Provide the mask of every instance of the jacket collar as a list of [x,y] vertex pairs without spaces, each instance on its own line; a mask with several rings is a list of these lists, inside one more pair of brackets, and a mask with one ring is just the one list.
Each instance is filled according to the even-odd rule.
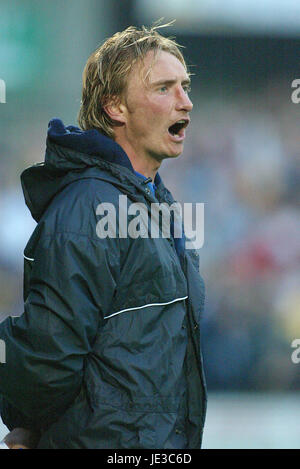
[[[45,162],[33,166],[22,172],[21,181],[25,201],[34,219],[38,221],[55,195],[71,182],[84,177],[83,171],[97,167],[97,177],[116,185],[125,193],[137,196],[137,201],[140,196],[147,198],[151,201],[155,201],[154,196],[148,193],[144,182],[136,174],[127,155],[121,147],[115,142],[94,129],[85,131],[73,126],[65,127],[60,119],[52,119],[49,123],[46,146]],[[164,186],[158,172],[155,179],[156,195],[159,200],[172,202],[173,198]]]

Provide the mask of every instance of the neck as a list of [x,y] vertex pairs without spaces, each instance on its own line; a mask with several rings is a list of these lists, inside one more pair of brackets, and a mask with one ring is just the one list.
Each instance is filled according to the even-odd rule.
[[135,151],[130,144],[124,141],[116,136],[115,140],[122,148],[126,153],[132,165],[133,169],[146,177],[151,177],[152,181],[154,181],[156,175],[159,168],[162,162],[157,160],[150,156],[142,155],[137,155]]
[[152,161],[147,159],[143,160],[142,158],[135,157],[135,155],[129,155],[128,153],[128,156],[134,169],[134,170],[148,178],[150,176],[153,182],[160,166],[160,163],[159,163],[152,159]]

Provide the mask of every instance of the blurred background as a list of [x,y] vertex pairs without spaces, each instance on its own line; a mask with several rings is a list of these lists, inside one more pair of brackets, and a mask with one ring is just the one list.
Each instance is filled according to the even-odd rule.
[[[0,312],[22,314],[22,287],[23,249],[35,225],[25,205],[20,186],[20,173],[27,167],[44,159],[45,141],[48,122],[53,117],[60,117],[66,125],[75,124],[80,103],[82,70],[89,55],[106,38],[130,25],[149,25],[163,16],[166,21],[176,19],[175,25],[162,31],[166,35],[176,36],[193,75],[191,97],[194,107],[184,152],[177,160],[164,162],[160,174],[176,199],[182,202],[205,202],[205,241],[200,253],[202,274],[207,287],[207,302],[202,324],[202,338],[208,390],[208,411],[203,448],[300,448],[300,365],[292,362],[292,340],[300,338],[299,241],[299,189],[300,105],[292,101],[292,81],[300,78],[299,60],[300,40],[300,1],[262,0],[258,3],[250,0],[163,0],[138,0],[126,1],[82,0],[41,2],[36,0],[0,0],[0,78],[6,83],[5,98],[0,107]],[[0,435],[7,430],[0,424]]]

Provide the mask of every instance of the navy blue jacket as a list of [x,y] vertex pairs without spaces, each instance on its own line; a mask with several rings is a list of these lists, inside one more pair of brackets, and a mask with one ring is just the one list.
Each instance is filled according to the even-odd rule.
[[151,202],[172,204],[174,200],[157,174],[155,198],[142,179],[136,175],[126,154],[114,141],[93,130],[83,132],[75,127],[65,128],[60,120],[52,120],[49,128],[45,161],[24,171],[21,178],[26,203],[38,224],[25,249],[24,278],[24,313],[18,318],[9,318],[0,324],[0,338],[6,343],[6,364],[0,364],[0,392],[3,396],[2,417],[7,427],[23,426],[35,429],[41,433],[40,448],[200,448],[206,409],[206,396],[200,347],[200,318],[204,303],[204,286],[198,271],[198,260],[195,251],[181,249],[176,251],[173,237],[102,238],[97,235],[98,205],[107,201],[115,207],[117,227],[119,223],[119,195],[127,195],[127,203],[138,202],[145,204],[149,215]]

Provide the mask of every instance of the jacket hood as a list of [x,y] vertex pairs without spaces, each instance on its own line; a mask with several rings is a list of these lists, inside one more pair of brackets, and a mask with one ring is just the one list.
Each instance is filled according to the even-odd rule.
[[[63,123],[60,119],[55,118],[50,121],[48,127],[48,132],[47,145],[50,141],[55,144],[86,155],[96,156],[108,162],[115,163],[125,167],[133,172],[133,168],[127,155],[121,147],[115,141],[110,138],[105,136],[95,129],[84,131],[75,126],[69,126],[65,127]],[[70,166],[68,163],[66,169],[70,170]],[[82,157],[78,157],[77,162],[82,159]],[[47,162],[47,152],[45,162]],[[72,162],[76,165],[76,161]],[[52,164],[55,163],[52,159]]]
[[[84,131],[75,126],[65,126],[60,119],[55,118],[49,121],[46,144],[45,161],[30,167],[21,173],[21,182],[25,201],[34,219],[38,222],[52,199],[59,192],[68,184],[83,177],[83,171],[94,166],[107,170],[105,178],[112,183],[123,187],[126,192],[130,192],[129,185],[141,186],[141,181],[136,175],[127,154],[114,140],[102,134],[96,129]],[[156,187],[162,182],[157,172],[155,180]]]

